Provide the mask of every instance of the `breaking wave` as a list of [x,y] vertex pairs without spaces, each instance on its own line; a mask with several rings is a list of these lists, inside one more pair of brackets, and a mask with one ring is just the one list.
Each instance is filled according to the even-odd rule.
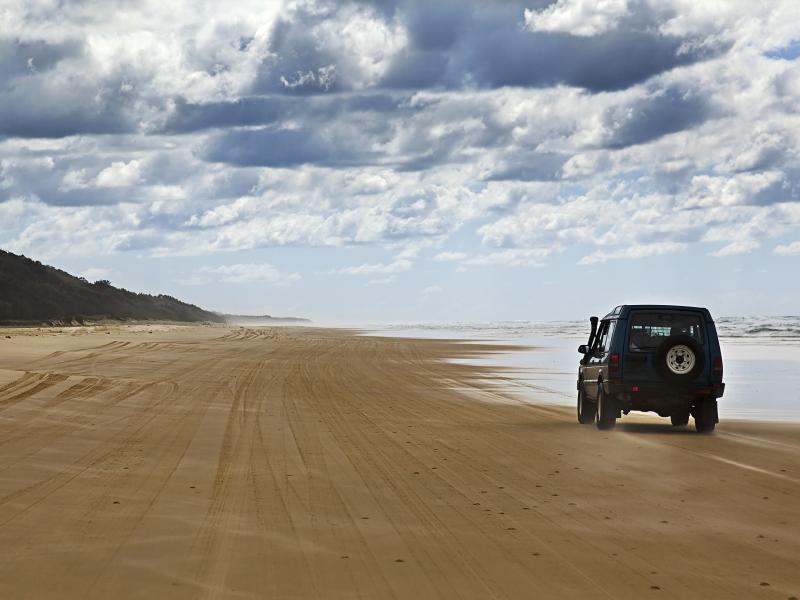
[[[400,332],[405,331],[452,332],[471,337],[490,338],[568,337],[583,338],[588,335],[589,327],[588,319],[577,321],[536,321],[530,320],[508,321],[412,323],[392,324],[380,324],[380,329]],[[800,338],[800,316],[762,316],[758,317],[720,317],[715,320],[718,332],[721,337],[734,338],[752,337],[757,338]]]

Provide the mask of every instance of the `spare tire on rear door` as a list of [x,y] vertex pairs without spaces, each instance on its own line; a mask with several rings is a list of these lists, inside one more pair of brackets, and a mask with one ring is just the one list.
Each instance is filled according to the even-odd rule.
[[702,346],[693,338],[687,335],[673,335],[668,337],[658,346],[654,357],[656,371],[666,380],[676,382],[688,382],[694,380],[701,372],[704,366],[704,356]]

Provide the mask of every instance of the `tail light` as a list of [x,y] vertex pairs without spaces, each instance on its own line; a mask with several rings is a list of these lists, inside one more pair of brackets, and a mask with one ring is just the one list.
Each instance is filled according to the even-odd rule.
[[722,377],[723,373],[723,363],[722,358],[718,356],[714,358],[713,362],[712,369],[713,374]]
[[616,353],[611,353],[609,360],[609,370],[611,373],[615,373],[619,372],[620,368],[620,355]]

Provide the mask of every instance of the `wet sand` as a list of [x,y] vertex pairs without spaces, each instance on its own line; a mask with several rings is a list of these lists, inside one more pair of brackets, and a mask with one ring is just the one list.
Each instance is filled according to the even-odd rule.
[[90,331],[0,331],[0,598],[611,598],[790,598],[800,593],[800,425],[723,421],[714,435],[702,436],[647,417],[626,417],[612,433],[577,424],[570,408],[523,402],[495,384],[488,370],[447,360],[503,348],[455,342],[357,336],[343,331],[286,327],[255,330],[202,327],[103,327]]

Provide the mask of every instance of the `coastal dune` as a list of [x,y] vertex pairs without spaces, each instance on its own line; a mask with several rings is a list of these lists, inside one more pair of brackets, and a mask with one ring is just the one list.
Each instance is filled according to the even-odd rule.
[[10,330],[0,338],[0,598],[512,598],[555,597],[788,598],[800,596],[800,425],[723,421],[714,435],[704,436],[646,417],[626,417],[613,432],[577,425],[572,411],[511,392],[494,370],[453,361],[509,348],[489,344],[363,336],[347,331],[306,328],[146,327],[106,327],[71,331]]

